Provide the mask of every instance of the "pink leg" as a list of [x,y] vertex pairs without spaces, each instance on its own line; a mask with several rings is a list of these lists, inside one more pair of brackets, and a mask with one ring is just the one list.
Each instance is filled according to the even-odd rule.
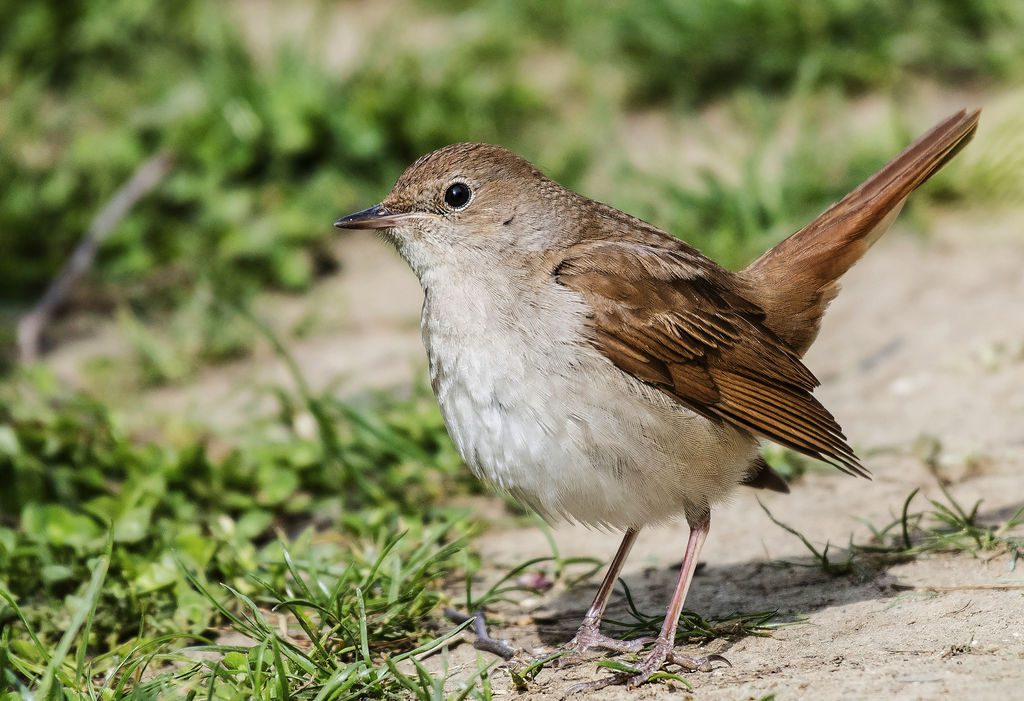
[[587,649],[597,647],[622,652],[639,652],[650,639],[644,638],[626,641],[611,638],[600,633],[600,623],[619,574],[638,534],[638,529],[629,528],[625,533],[622,541],[611,563],[591,606],[585,615],[582,623],[574,639],[565,645],[564,649],[582,652]]
[[709,531],[710,515],[708,514],[699,519],[693,519],[690,523],[690,532],[686,549],[675,588],[659,635],[651,652],[636,666],[642,673],[632,676],[618,675],[594,682],[573,687],[570,692],[594,690],[612,684],[625,683],[634,688],[645,682],[667,662],[674,663],[690,670],[703,671],[710,671],[712,662],[727,660],[717,655],[700,658],[692,658],[675,653],[673,649],[675,633],[683,606],[697,563],[700,551]]

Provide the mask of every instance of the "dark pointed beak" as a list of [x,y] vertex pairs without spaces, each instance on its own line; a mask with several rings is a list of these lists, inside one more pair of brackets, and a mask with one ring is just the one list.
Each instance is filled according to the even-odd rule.
[[415,215],[411,213],[395,213],[391,212],[383,206],[379,204],[369,208],[341,218],[334,222],[334,227],[342,229],[379,229],[397,226],[404,220]]

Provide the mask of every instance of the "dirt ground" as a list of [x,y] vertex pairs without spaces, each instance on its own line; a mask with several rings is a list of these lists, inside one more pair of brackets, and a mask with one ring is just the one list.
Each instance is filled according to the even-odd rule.
[[[778,608],[783,620],[800,621],[764,637],[750,637],[683,652],[724,654],[734,666],[685,675],[701,699],[878,697],[908,699],[956,698],[1003,699],[1019,695],[1024,684],[1024,561],[1011,572],[1007,556],[938,555],[884,570],[834,578],[811,566],[801,542],[770,522],[755,502],[759,496],[775,515],[819,544],[868,541],[865,521],[882,526],[897,516],[909,491],[920,486],[924,497],[941,498],[940,479],[963,505],[984,499],[980,512],[987,523],[1005,519],[1024,503],[1024,238],[1020,212],[976,212],[937,213],[927,224],[929,238],[917,237],[898,225],[848,276],[806,361],[823,383],[817,394],[834,413],[875,477],[870,481],[810,472],[786,495],[745,490],[713,514],[712,529],[686,606],[708,617]],[[305,297],[270,299],[268,312],[280,322],[314,314],[316,333],[291,347],[311,382],[321,386],[341,376],[345,393],[405,384],[425,365],[417,324],[421,294],[415,279],[393,252],[368,235],[338,240],[344,271]],[[189,385],[155,391],[144,397],[145,411],[199,420],[229,431],[261,408],[259,385],[287,381],[285,370],[269,350],[243,363],[212,369]],[[559,589],[497,610],[510,624],[491,631],[521,648],[525,657],[551,651],[571,637],[596,588],[598,577],[570,591]],[[670,595],[687,533],[684,526],[643,532],[623,573],[642,611],[660,612]],[[539,529],[495,527],[476,542],[492,575],[530,558],[550,555],[550,547]],[[560,699],[573,684],[599,678],[596,653],[558,669],[546,668],[531,686],[529,698]],[[611,558],[619,536],[562,525],[553,531],[562,555]],[[91,340],[70,344],[49,357],[59,372],[73,382],[84,358],[115,345],[100,333]],[[591,694],[595,698],[657,698],[688,693],[678,684],[650,684],[632,693],[616,686]],[[453,686],[476,669],[476,651],[465,643],[450,650],[449,667]],[[515,696],[509,676],[498,667],[492,674],[495,696]],[[481,515],[507,523],[496,501],[484,501]],[[622,593],[615,594],[608,615],[622,614]],[[938,453],[930,468],[921,457],[930,450]]]

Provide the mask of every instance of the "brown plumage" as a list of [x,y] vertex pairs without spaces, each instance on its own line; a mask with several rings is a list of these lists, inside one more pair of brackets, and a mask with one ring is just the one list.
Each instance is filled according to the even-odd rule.
[[851,474],[866,475],[831,414],[810,393],[819,383],[796,355],[765,324],[765,312],[741,294],[730,273],[720,269],[708,276],[704,259],[694,254],[653,249],[614,242],[595,242],[571,248],[556,272],[556,280],[580,293],[594,311],[591,318],[595,344],[616,366],[666,393],[693,410],[709,418],[723,420],[808,455],[828,461]]

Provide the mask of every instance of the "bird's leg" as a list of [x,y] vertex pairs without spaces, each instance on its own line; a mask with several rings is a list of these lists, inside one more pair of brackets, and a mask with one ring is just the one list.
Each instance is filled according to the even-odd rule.
[[592,691],[613,684],[625,683],[634,688],[644,683],[667,662],[676,664],[693,671],[711,671],[713,661],[729,662],[717,654],[700,658],[692,658],[674,652],[674,638],[684,601],[696,567],[698,557],[709,530],[710,514],[706,513],[699,518],[689,519],[690,532],[686,549],[675,588],[659,635],[655,641],[654,647],[635,667],[641,671],[635,675],[620,674],[593,682],[579,685],[570,689],[570,693],[581,691]]
[[575,637],[563,647],[563,650],[581,652],[591,648],[602,648],[620,652],[639,652],[651,638],[644,638],[626,641],[609,637],[600,633],[600,623],[609,599],[623,565],[638,535],[638,529],[628,528],[612,561],[591,606],[585,615],[582,623]]
[[674,652],[675,633],[683,606],[698,560],[699,554],[709,532],[710,520],[710,513],[706,512],[699,517],[689,520],[690,532],[678,579],[659,635],[652,650],[635,666],[641,670],[640,674],[628,679],[629,686],[634,688],[644,683],[667,662],[677,664],[689,670],[698,671],[710,671],[713,661],[726,661],[717,655],[699,658],[691,658]]

